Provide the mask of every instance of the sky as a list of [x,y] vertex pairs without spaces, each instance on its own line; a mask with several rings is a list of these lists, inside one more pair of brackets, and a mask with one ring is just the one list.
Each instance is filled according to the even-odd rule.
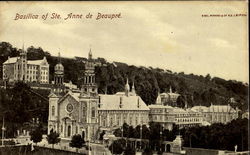
[[[197,1],[187,2],[176,1],[162,2],[164,1],[138,2],[126,2],[0,2],[0,41],[5,41],[10,43],[15,47],[22,48],[23,43],[26,49],[30,46],[41,47],[55,56],[60,52],[63,57],[75,57],[73,56],[87,57],[90,47],[94,58],[102,57],[111,62],[116,61],[128,63],[129,65],[158,67],[164,69],[168,69],[174,72],[183,72],[187,74],[191,73],[204,76],[208,74],[228,80],[235,80],[249,83],[248,37],[248,29],[247,16],[233,16],[237,14],[247,14],[247,2],[243,1],[211,1],[205,2]],[[105,14],[120,14],[120,18],[104,18],[96,20],[98,13]],[[21,15],[25,15],[29,14],[38,15],[38,19],[21,19],[15,20],[17,14]],[[70,13],[82,15],[81,19],[65,19]],[[53,13],[60,15],[61,19],[51,19]],[[92,18],[85,18],[88,13],[92,14]],[[41,18],[48,13],[46,20]],[[226,15],[221,17],[209,15]],[[201,16],[208,15],[208,17]]]

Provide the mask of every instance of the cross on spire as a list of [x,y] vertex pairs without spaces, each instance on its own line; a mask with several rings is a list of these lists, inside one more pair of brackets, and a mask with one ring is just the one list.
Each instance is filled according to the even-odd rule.
[[59,47],[58,58],[58,63],[61,63],[61,57],[60,53],[60,49]]
[[88,58],[90,61],[92,59],[92,55],[91,46],[90,44],[90,48]]

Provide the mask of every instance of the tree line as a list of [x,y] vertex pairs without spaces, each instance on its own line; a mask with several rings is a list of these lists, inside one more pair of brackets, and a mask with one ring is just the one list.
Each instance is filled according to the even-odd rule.
[[[181,94],[180,98],[177,101],[179,106],[183,108],[185,100],[189,107],[199,105],[209,106],[211,103],[216,104],[228,104],[228,100],[233,96],[237,102],[229,104],[234,107],[238,106],[241,110],[245,111],[248,106],[248,84],[239,81],[227,80],[217,77],[210,78],[212,77],[208,73],[205,77],[201,75],[187,74],[183,72],[178,73],[165,69],[128,65],[125,63],[118,62],[112,63],[107,62],[104,58],[97,58],[95,61],[106,65],[97,66],[95,71],[96,73],[96,81],[98,85],[98,93],[104,93],[113,94],[119,91],[123,91],[126,80],[128,77],[130,86],[134,81],[137,94],[140,95],[143,100],[146,104],[154,104],[157,97],[158,93],[167,92],[171,86],[173,91]],[[72,81],[76,85],[80,86],[82,82],[82,78],[84,73],[84,60],[87,58],[82,58],[76,57],[75,59],[61,58],[62,63],[65,69],[65,76],[64,78],[66,82]],[[27,48],[27,57],[31,60],[42,59],[45,55],[50,65],[50,81],[53,80],[54,67],[57,63],[59,59],[55,56],[52,56],[48,51],[44,51],[41,47],[36,48],[32,46]],[[21,49],[14,48],[10,43],[4,42],[0,42],[0,65],[7,60],[8,56],[18,56]],[[2,69],[0,69],[0,72],[2,76]]]

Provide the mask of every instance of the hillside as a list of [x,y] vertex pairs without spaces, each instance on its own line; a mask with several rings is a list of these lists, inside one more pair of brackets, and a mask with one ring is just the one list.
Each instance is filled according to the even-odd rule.
[[[99,93],[103,93],[106,91],[109,95],[123,90],[127,76],[129,79],[130,85],[135,81],[135,87],[137,92],[147,104],[154,104],[157,96],[158,92],[168,91],[170,86],[172,87],[173,91],[181,94],[181,96],[178,100],[179,105],[183,106],[184,99],[188,102],[188,106],[201,105],[209,106],[211,103],[216,104],[228,104],[228,100],[232,97],[234,97],[236,101],[235,103],[230,103],[233,107],[237,106],[244,111],[248,108],[248,85],[238,81],[227,80],[217,77],[212,78],[209,74],[205,76],[181,73],[175,73],[167,69],[139,67],[119,62],[112,63],[106,62],[105,58],[97,58],[96,61],[104,65],[100,65],[96,67],[96,78]],[[81,84],[84,68],[84,58],[77,57],[74,59],[62,58],[62,63],[65,69],[65,82],[71,81],[79,86]],[[53,78],[54,67],[57,62],[57,57],[51,56],[49,52],[32,46],[27,49],[28,53],[28,59],[42,59],[45,55],[50,65],[50,80],[54,79]],[[7,60],[8,56],[18,56],[20,49],[13,47],[10,43],[0,42],[0,65],[2,68],[2,63]],[[0,73],[2,76],[2,71],[0,68]]]

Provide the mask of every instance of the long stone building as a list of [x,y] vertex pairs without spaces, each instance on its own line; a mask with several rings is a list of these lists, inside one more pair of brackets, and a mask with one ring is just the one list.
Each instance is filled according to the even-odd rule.
[[203,117],[203,121],[209,122],[210,124],[215,123],[223,123],[225,124],[233,120],[238,118],[239,109],[237,107],[236,109],[232,108],[229,104],[227,105],[215,105],[211,104],[210,107],[202,106],[196,106],[192,107],[192,110],[202,113]]

